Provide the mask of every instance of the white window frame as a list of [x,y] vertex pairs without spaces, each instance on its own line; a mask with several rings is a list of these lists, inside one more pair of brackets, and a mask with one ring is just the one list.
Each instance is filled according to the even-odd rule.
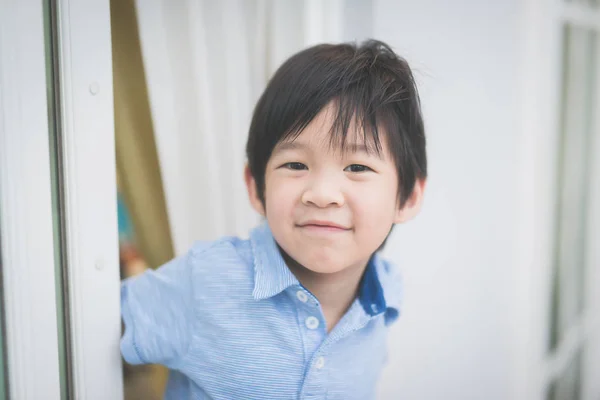
[[[600,7],[593,12],[576,3],[559,0],[527,0],[522,28],[526,38],[523,44],[524,68],[522,117],[523,126],[521,191],[524,195],[522,213],[519,217],[524,222],[520,231],[520,256],[527,268],[514,288],[530,300],[517,310],[515,326],[520,332],[515,335],[518,339],[515,375],[517,384],[514,398],[543,400],[550,383],[568,367],[569,362],[585,342],[586,351],[583,355],[582,400],[595,400],[600,392],[600,381],[596,378],[600,372],[600,251],[596,246],[587,250],[588,264],[597,266],[588,270],[586,312],[569,330],[552,355],[547,355],[551,314],[550,296],[552,292],[552,249],[554,245],[556,190],[556,167],[560,121],[562,73],[562,33],[564,23],[568,22],[600,32]],[[588,237],[591,243],[600,243],[600,209],[596,206],[591,209]],[[594,125],[596,154],[600,154],[600,78],[596,78],[596,108]],[[590,205],[600,204],[600,162],[597,157],[592,173],[595,179],[590,196]],[[600,59],[600,47],[596,54]]]
[[112,59],[109,0],[59,0],[58,4],[60,105],[62,126],[63,162],[65,189],[66,229],[71,337],[71,353],[74,399],[121,399],[123,395],[122,371],[119,344],[121,334],[118,241],[116,168],[114,126]]
[[54,254],[49,136],[46,90],[46,69],[42,2],[0,0],[0,239],[2,247],[3,277],[4,283],[2,300],[5,312],[6,340],[9,395],[11,399],[60,399],[58,339],[56,308]]
[[[115,162],[110,17],[109,0],[57,0],[58,18],[59,55],[60,111],[64,181],[66,252],[69,299],[73,399],[122,399],[123,395],[119,341],[121,333],[119,302],[120,294],[116,197],[116,166]],[[60,399],[59,369],[50,158],[43,14],[43,2],[0,0],[0,213],[4,290],[3,296],[6,324],[9,396],[13,399]]]

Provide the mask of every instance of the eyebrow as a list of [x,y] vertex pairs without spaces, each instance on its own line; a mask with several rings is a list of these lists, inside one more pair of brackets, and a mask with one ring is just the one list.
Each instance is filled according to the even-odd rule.
[[[345,149],[346,153],[352,154],[357,153],[364,153],[368,155],[375,155],[378,159],[383,159],[382,155],[378,152],[371,149],[366,145],[361,143],[350,143],[345,145]],[[304,143],[295,141],[287,141],[277,145],[276,150],[278,152],[292,150],[309,150],[309,146]]]

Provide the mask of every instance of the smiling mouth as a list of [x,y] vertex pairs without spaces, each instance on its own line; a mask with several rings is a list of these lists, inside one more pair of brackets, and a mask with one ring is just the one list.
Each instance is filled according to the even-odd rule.
[[309,221],[296,226],[305,230],[316,232],[329,232],[333,233],[350,231],[351,229],[341,225],[335,223],[324,221]]

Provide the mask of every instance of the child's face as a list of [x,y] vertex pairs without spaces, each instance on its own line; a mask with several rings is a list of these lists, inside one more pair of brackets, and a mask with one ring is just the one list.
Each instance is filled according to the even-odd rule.
[[305,268],[318,273],[335,273],[350,268],[364,266],[372,254],[379,248],[394,224],[402,222],[416,214],[420,205],[423,183],[418,181],[413,195],[401,210],[398,201],[398,179],[396,167],[388,152],[385,140],[381,140],[382,152],[366,151],[362,134],[352,134],[357,130],[351,126],[348,132],[345,153],[331,146],[329,133],[332,122],[332,109],[325,107],[294,141],[283,141],[276,146],[267,165],[265,176],[265,209],[258,198],[252,177],[246,173],[252,203],[255,208],[266,217],[275,240],[288,255]]

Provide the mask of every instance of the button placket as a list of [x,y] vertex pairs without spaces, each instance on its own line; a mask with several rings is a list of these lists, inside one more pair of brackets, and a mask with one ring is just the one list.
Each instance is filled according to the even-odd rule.
[[313,330],[319,329],[320,323],[319,319],[314,316],[310,316],[305,319],[305,325],[308,329]]
[[318,370],[322,369],[325,365],[325,358],[322,356],[320,356],[315,360],[314,367]]
[[309,366],[303,386],[301,390],[301,399],[323,399],[327,397],[327,383],[329,374],[325,367],[327,362],[321,345],[310,362]]
[[299,301],[303,303],[307,303],[308,301],[308,296],[305,291],[304,291],[300,289],[296,292],[296,296]]

